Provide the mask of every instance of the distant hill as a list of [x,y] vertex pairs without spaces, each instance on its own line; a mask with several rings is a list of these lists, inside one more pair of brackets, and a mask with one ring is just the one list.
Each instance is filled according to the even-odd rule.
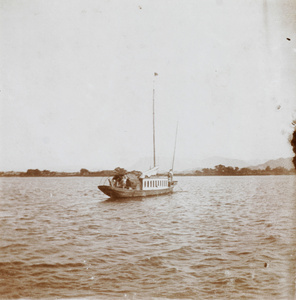
[[197,161],[197,165],[195,165],[196,169],[209,168],[213,168],[217,165],[220,165],[236,167],[242,168],[247,167],[251,165],[262,163],[265,161],[263,160],[250,160],[246,161],[244,160],[234,159],[222,157],[215,157],[217,156]]
[[[247,161],[235,159],[231,159],[223,157],[218,157],[214,156],[216,157],[212,157],[200,160],[195,158],[190,158],[188,157],[184,158],[176,157],[174,168],[175,171],[181,173],[185,172],[186,173],[205,168],[213,168],[217,165],[221,164],[227,166],[237,167],[242,168],[247,167],[265,162],[265,160],[253,160]],[[147,170],[152,167],[153,163],[152,159],[147,157],[145,159],[144,157],[140,159],[134,164],[129,166],[128,170],[138,170],[143,171]],[[172,158],[166,157],[157,157],[157,163],[160,171],[167,171],[171,168],[172,162]]]
[[288,170],[295,168],[292,162],[292,157],[288,157],[290,158],[281,158],[274,160],[270,160],[262,164],[257,165],[253,166],[249,166],[249,168],[254,170],[255,169],[265,169],[269,166],[272,169],[279,167],[282,167]]

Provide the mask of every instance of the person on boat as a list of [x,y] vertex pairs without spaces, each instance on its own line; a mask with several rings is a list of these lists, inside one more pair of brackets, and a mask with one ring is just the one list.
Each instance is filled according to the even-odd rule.
[[130,180],[131,179],[127,178],[126,183],[126,188],[128,189],[132,189],[132,185]]
[[168,173],[168,178],[169,184],[171,184],[173,180],[173,171],[171,168],[170,171]]
[[110,181],[110,185],[114,187],[118,186],[117,185],[117,181],[113,176],[112,181]]
[[120,187],[122,188],[126,188],[126,184],[127,178],[125,174],[123,177],[122,175],[122,179],[120,181]]
[[112,179],[112,186],[117,187],[119,186],[120,181],[120,177],[117,175],[115,175]]

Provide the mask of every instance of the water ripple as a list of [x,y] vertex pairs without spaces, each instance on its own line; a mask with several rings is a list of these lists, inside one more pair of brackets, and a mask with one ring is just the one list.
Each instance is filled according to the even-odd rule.
[[251,177],[184,177],[178,178],[182,191],[167,196],[135,199],[110,200],[96,189],[99,178],[1,178],[0,245],[0,297],[6,299],[76,298],[88,299],[291,299],[295,298],[296,242],[295,176]]

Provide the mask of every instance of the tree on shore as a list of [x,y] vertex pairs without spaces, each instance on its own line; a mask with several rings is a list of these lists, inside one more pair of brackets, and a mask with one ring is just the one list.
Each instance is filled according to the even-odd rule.
[[42,175],[40,170],[38,169],[28,169],[26,173],[26,176],[40,176]]
[[194,175],[201,176],[238,176],[259,175],[291,175],[296,173],[295,169],[288,170],[282,167],[279,167],[272,169],[269,166],[264,169],[255,169],[255,170],[248,168],[241,168],[241,169],[237,167],[234,168],[230,166],[226,167],[226,166],[219,164],[221,165],[216,165],[214,169],[210,168],[203,168],[202,171],[197,170]]
[[86,169],[82,168],[80,171],[80,175],[83,176],[88,175],[91,173]]

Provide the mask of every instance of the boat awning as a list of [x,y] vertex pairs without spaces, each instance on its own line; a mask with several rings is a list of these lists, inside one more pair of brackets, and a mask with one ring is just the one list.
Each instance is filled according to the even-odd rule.
[[142,178],[149,177],[153,175],[156,175],[159,168],[160,167],[155,167],[153,168],[142,173],[143,174],[139,177]]

